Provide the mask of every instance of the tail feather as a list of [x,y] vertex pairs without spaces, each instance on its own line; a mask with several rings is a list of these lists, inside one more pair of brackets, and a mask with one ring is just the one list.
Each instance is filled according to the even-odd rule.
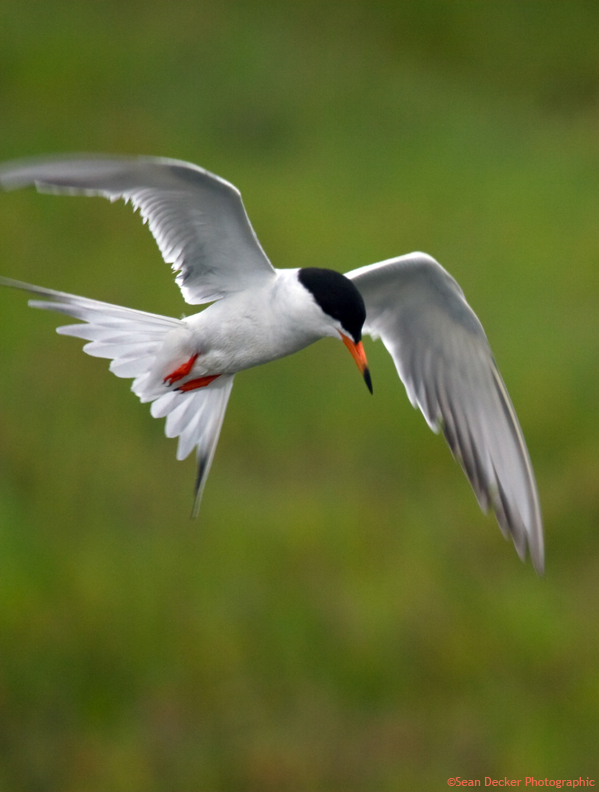
[[[214,408],[209,413],[205,405],[201,419],[205,419],[207,423],[207,429],[201,435],[204,440],[211,438],[211,442],[196,442],[197,471],[194,502],[192,517],[197,517],[199,511],[205,485],[212,464],[233,382],[234,376],[222,376],[212,382],[206,389],[213,388],[213,392],[219,394],[218,402],[215,400]],[[193,447],[193,435],[186,437],[184,433],[180,439],[179,451],[185,452],[184,442]],[[195,431],[201,431],[201,423]]]
[[185,459],[196,447],[198,463],[198,474],[195,488],[193,516],[197,515],[206,479],[212,463],[233,382],[233,375],[221,375],[205,387],[187,392],[171,391],[163,382],[156,382],[152,371],[155,360],[167,334],[182,325],[180,320],[140,311],[44,288],[6,278],[0,277],[0,285],[21,289],[43,299],[30,299],[29,306],[37,308],[56,311],[79,320],[84,324],[72,324],[56,328],[58,333],[87,340],[83,348],[88,355],[111,359],[110,369],[117,377],[134,378],[131,390],[144,402],[152,402],[151,413],[156,418],[167,417],[165,432],[168,437],[179,437],[177,459]]

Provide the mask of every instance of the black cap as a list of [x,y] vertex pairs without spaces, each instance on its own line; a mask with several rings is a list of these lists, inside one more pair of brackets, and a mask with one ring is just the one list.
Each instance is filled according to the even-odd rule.
[[366,316],[366,310],[362,296],[352,281],[340,273],[330,269],[308,267],[299,269],[298,280],[313,296],[316,302],[326,314],[339,321],[341,325],[357,344],[361,339],[361,332]]

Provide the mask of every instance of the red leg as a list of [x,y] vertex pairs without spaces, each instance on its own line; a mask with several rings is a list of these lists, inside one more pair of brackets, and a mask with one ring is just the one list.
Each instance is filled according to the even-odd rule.
[[185,363],[164,378],[163,382],[171,386],[175,382],[181,379],[188,374],[189,374],[198,356],[197,352]]
[[177,391],[185,392],[204,387],[208,385],[220,375],[212,375],[208,376],[205,376],[191,380],[181,385],[176,388]]

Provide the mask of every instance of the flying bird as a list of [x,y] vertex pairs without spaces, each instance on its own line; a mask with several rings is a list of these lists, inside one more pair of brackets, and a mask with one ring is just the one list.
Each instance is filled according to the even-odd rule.
[[433,257],[419,252],[393,258],[342,274],[326,268],[275,269],[262,249],[243,206],[240,193],[231,183],[193,164],[163,157],[67,156],[14,161],[0,166],[0,185],[5,191],[33,185],[41,192],[95,196],[132,203],[149,227],[166,262],[171,264],[185,301],[193,305],[211,303],[198,313],[178,320],[2,278],[0,284],[25,290],[33,295],[29,306],[56,311],[81,321],[57,328],[59,333],[86,339],[85,353],[111,359],[110,370],[119,377],[133,378],[132,391],[144,402],[150,402],[153,417],[166,417],[166,436],[179,438],[177,459],[185,459],[195,448],[198,466],[193,513],[197,512],[210,468],[236,373],[291,354],[326,336],[341,340],[352,355],[371,393],[372,385],[361,333],[383,340],[413,405],[419,407],[432,430],[442,430],[451,450],[465,471],[483,511],[493,509],[504,536],[510,536],[523,561],[528,549],[535,569],[542,574],[544,563],[542,520],[534,474],[518,420],[479,320],[469,306],[459,285]]

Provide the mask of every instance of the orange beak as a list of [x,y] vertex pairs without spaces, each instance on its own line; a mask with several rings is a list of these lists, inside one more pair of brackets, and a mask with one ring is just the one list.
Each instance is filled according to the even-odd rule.
[[350,352],[358,367],[371,394],[373,393],[371,378],[365,353],[362,342],[361,341],[356,344],[347,336],[343,334],[340,334],[343,342]]

